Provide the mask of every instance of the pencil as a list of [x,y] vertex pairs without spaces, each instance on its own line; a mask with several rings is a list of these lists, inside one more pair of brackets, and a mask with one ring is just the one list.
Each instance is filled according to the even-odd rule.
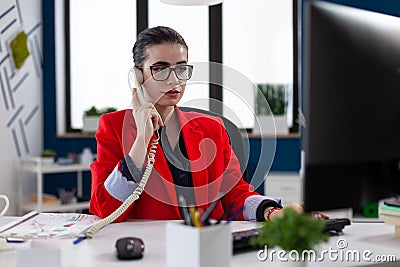
[[197,227],[201,227],[202,225],[200,221],[200,214],[198,210],[193,206],[189,207],[189,210],[192,221],[194,226]]

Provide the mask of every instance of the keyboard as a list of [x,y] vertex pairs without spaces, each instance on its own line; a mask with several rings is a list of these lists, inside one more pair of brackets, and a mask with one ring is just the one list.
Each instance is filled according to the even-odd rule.
[[337,235],[341,234],[344,227],[351,224],[350,220],[347,218],[331,218],[333,219],[324,220],[326,221],[325,226],[323,230],[324,233],[328,233],[332,235]]
[[[248,243],[252,237],[256,237],[261,234],[262,228],[254,228],[254,229],[232,232],[233,246],[233,254],[236,254],[253,250],[261,249],[257,247],[253,247]],[[331,235],[336,235],[341,234],[344,227],[351,224],[350,220],[346,218],[333,218],[325,220],[325,226],[322,231]]]
[[256,237],[261,234],[262,229],[260,228],[254,228],[254,229],[232,232],[233,248],[233,254],[235,254],[252,250],[260,249],[259,248],[251,246],[249,242],[252,237]]

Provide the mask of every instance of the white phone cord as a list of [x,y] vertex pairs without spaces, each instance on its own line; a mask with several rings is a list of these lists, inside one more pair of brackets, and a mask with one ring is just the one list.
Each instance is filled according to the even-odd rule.
[[152,171],[155,160],[155,155],[159,138],[158,136],[157,139],[152,140],[148,156],[147,165],[145,169],[144,173],[140,181],[134,191],[121,205],[121,206],[108,216],[105,218],[97,222],[87,230],[87,231],[83,236],[87,238],[92,238],[100,229],[116,220],[120,215],[126,211],[133,202],[137,200],[142,193],[150,175]]

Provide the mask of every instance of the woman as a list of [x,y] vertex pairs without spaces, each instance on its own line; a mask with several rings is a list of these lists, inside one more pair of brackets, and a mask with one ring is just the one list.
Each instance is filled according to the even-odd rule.
[[[242,179],[238,160],[232,151],[226,131],[220,118],[192,112],[181,112],[177,106],[185,91],[186,81],[191,78],[192,66],[188,65],[188,47],[180,34],[168,27],[154,27],[140,33],[133,48],[133,57],[135,65],[144,82],[142,88],[133,88],[132,95],[133,108],[102,115],[96,135],[97,143],[97,160],[91,165],[92,177],[92,195],[90,205],[90,212],[100,217],[106,217],[121,205],[135,189],[143,174],[150,143],[159,136],[160,140],[156,150],[154,168],[143,193],[116,221],[121,221],[134,218],[147,219],[183,219],[185,210],[181,206],[194,205],[204,211],[214,200],[219,199],[209,218],[217,219],[230,216],[241,207],[243,209],[236,218],[240,220],[263,221],[282,214],[280,200],[262,196],[253,191],[253,187]],[[302,208],[299,204],[293,203],[288,205],[301,213]],[[142,100],[141,90],[143,90],[144,101]]]

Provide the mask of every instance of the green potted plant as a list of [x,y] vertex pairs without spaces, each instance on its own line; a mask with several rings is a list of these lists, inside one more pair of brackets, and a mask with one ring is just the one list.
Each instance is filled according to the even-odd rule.
[[48,149],[44,149],[41,154],[41,158],[42,164],[49,165],[54,163],[55,162],[55,158],[57,154],[54,150]]
[[288,102],[288,96],[290,85],[288,84],[275,84],[268,83],[264,84],[257,84],[257,90],[255,98],[255,113],[257,119],[253,133],[270,134],[288,134],[287,115],[286,117]]
[[[329,237],[327,234],[323,233],[324,224],[323,220],[314,218],[310,213],[299,213],[291,209],[287,209],[282,217],[275,217],[270,221],[264,222],[262,226],[262,230],[260,235],[250,240],[250,244],[263,250],[263,253],[259,252],[258,256],[260,260],[268,260],[277,264],[274,266],[279,266],[280,262],[284,266],[306,266],[307,261],[313,256],[318,257],[317,252],[314,250],[317,245],[323,242],[327,242]],[[277,253],[281,253],[281,259],[277,258]],[[270,253],[273,248],[276,253]]]
[[83,126],[82,131],[86,133],[93,133],[97,131],[99,117],[103,114],[116,111],[117,109],[114,107],[107,107],[100,109],[99,109],[95,106],[93,106],[88,109],[84,111],[83,120]]

